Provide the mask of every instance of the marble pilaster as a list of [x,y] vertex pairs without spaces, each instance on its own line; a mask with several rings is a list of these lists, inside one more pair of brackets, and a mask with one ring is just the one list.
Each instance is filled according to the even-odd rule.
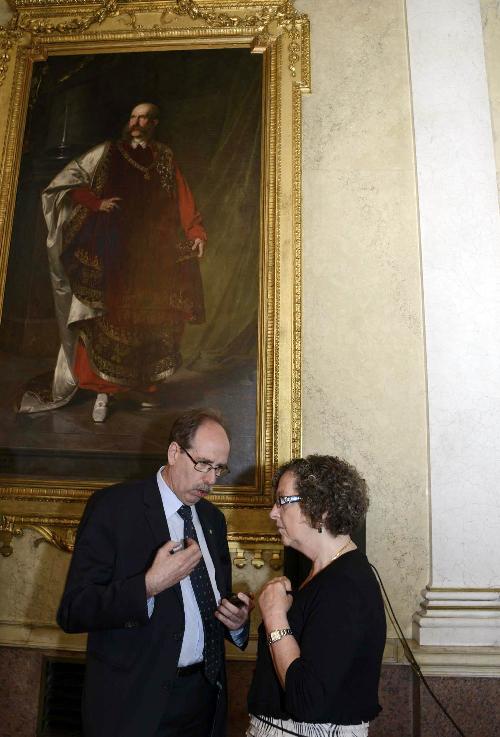
[[500,613],[498,557],[500,552],[498,480],[500,472],[500,226],[492,130],[479,0],[407,0],[407,12],[420,223],[427,364],[429,433],[431,536],[431,580],[420,611],[414,618],[414,637],[423,645],[499,645]]

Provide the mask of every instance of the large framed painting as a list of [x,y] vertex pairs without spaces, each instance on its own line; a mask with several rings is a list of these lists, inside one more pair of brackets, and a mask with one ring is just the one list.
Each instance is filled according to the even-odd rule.
[[222,412],[232,431],[231,473],[216,490],[215,501],[226,511],[232,541],[242,557],[247,548],[272,550],[275,541],[267,517],[273,468],[300,450],[300,103],[309,83],[308,22],[290,3],[228,2],[67,3],[21,0],[11,23],[1,30],[0,105],[3,138],[0,189],[0,278],[2,309],[0,328],[0,503],[4,555],[12,552],[11,537],[33,526],[49,541],[68,550],[84,503],[93,488],[154,472],[163,462],[172,419],[185,409],[207,406]]

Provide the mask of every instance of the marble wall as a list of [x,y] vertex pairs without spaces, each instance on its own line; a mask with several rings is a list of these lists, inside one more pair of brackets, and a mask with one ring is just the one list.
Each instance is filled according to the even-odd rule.
[[312,56],[312,93],[303,102],[303,229],[304,253],[303,438],[304,452],[333,452],[346,457],[364,473],[372,492],[367,527],[367,553],[381,573],[404,629],[408,632],[412,613],[417,608],[420,590],[429,582],[426,397],[418,223],[405,9],[402,1],[359,2],[332,0],[320,3],[303,0],[299,5],[311,18]]
[[497,179],[497,183],[500,191],[500,74],[500,0],[481,0],[481,13],[484,43],[484,48],[491,115],[493,131],[493,141],[495,153]]
[[432,565],[425,613],[416,619],[415,636],[421,644],[444,645],[500,645],[500,598],[498,594],[498,540],[500,452],[500,223],[491,114],[479,0],[407,0],[409,51],[416,154],[424,302],[428,399]]

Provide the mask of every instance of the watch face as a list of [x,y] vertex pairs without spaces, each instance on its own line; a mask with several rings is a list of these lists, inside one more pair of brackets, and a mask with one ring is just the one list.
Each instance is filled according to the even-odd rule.
[[280,640],[285,636],[292,633],[291,629],[287,628],[287,629],[276,630],[270,631],[268,639],[268,644],[274,643]]

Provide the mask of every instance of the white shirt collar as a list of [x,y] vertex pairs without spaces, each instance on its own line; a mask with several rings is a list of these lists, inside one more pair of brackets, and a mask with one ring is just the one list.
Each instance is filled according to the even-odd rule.
[[145,149],[147,148],[147,143],[146,141],[142,139],[138,139],[134,138],[135,139],[131,139],[130,144],[133,149],[136,149],[140,147],[140,148]]
[[157,473],[157,481],[165,513],[167,519],[177,512],[182,505],[182,503],[165,481],[162,475],[162,472],[165,466],[162,466]]

